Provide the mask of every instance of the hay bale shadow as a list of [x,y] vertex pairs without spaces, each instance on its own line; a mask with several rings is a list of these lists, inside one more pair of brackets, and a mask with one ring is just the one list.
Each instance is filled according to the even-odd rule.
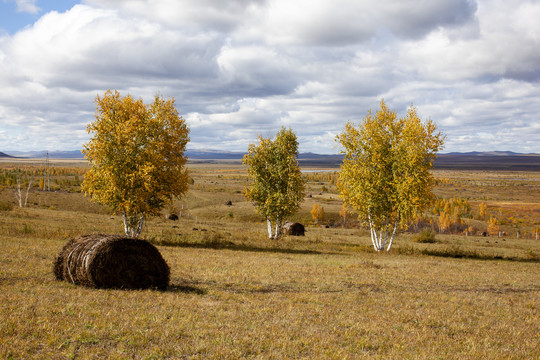
[[187,285],[172,285],[168,287],[167,291],[173,292],[177,292],[188,293],[199,295],[207,295],[207,290],[196,287]]
[[78,285],[82,285],[94,288],[142,289],[154,288],[160,290],[166,290],[169,283],[170,270],[167,264],[155,246],[145,240],[114,235],[92,234],[77,237],[68,241],[56,258],[54,263],[53,272],[57,280],[63,280]]

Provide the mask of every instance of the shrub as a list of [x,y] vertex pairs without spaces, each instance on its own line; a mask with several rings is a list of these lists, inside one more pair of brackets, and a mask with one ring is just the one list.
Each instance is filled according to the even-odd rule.
[[436,241],[436,235],[434,231],[430,228],[423,228],[420,233],[418,233],[415,237],[415,241],[419,243],[435,243]]

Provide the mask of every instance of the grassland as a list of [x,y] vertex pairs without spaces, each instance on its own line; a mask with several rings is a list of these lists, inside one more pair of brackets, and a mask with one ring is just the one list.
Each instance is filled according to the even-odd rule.
[[[540,224],[540,172],[438,171],[436,176],[445,179],[436,190],[439,197],[467,197],[473,206],[485,200],[489,212],[517,220],[500,225],[510,234],[504,237],[465,236],[458,234],[437,234],[435,244],[415,243],[413,233],[400,234],[391,253],[374,254],[367,233],[350,219],[344,228],[339,213],[341,206],[330,173],[310,173],[306,200],[294,220],[309,224],[314,203],[324,206],[328,228],[309,226],[305,237],[287,237],[275,242],[266,239],[264,223],[240,194],[247,178],[239,164],[190,164],[193,185],[187,195],[163,213],[174,211],[181,215],[179,221],[152,218],[142,236],[156,243],[171,268],[171,287],[166,291],[93,290],[53,280],[52,260],[70,237],[91,232],[121,233],[121,219],[101,206],[88,202],[77,189],[76,172],[62,171],[52,179],[53,193],[31,189],[27,208],[17,207],[13,185],[0,191],[0,358],[76,359],[97,358],[126,359],[236,359],[240,358],[289,359],[375,359],[540,359],[540,241],[531,236],[514,236],[516,229],[529,233]],[[56,164],[54,166],[80,168],[81,164]],[[2,163],[0,169],[15,165]],[[476,219],[480,228],[486,223]],[[40,166],[27,162],[25,166]]]

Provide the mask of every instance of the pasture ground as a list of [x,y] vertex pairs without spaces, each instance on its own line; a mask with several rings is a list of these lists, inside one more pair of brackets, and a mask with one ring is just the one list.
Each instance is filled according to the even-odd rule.
[[439,171],[437,177],[449,179],[436,189],[439,197],[466,196],[473,206],[482,201],[488,202],[488,211],[515,219],[502,226],[510,236],[490,237],[438,234],[436,244],[415,243],[413,234],[400,234],[391,253],[374,254],[367,232],[353,225],[341,227],[339,213],[341,206],[329,173],[310,173],[306,201],[294,219],[308,225],[313,204],[324,205],[328,228],[308,226],[305,237],[286,237],[276,242],[266,239],[264,223],[240,194],[246,180],[244,170],[237,164],[190,164],[194,182],[190,191],[169,210],[180,214],[179,221],[151,218],[142,236],[156,243],[171,268],[171,285],[167,291],[95,290],[56,281],[52,273],[53,259],[67,240],[76,235],[95,232],[120,233],[122,229],[120,217],[87,200],[78,190],[73,176],[66,173],[57,176],[53,193],[31,189],[27,208],[17,207],[13,187],[4,187],[0,193],[0,358],[13,359],[133,358],[148,359],[237,359],[241,358],[288,359],[374,359],[540,359],[540,239],[514,235],[516,229],[529,234],[540,224],[540,173],[456,171]]

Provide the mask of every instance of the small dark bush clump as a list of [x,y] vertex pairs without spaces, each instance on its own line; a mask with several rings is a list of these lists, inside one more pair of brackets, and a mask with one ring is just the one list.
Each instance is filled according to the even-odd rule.
[[415,237],[415,241],[419,243],[435,243],[436,241],[436,235],[434,231],[432,229],[428,228],[424,228],[423,230],[418,233]]

